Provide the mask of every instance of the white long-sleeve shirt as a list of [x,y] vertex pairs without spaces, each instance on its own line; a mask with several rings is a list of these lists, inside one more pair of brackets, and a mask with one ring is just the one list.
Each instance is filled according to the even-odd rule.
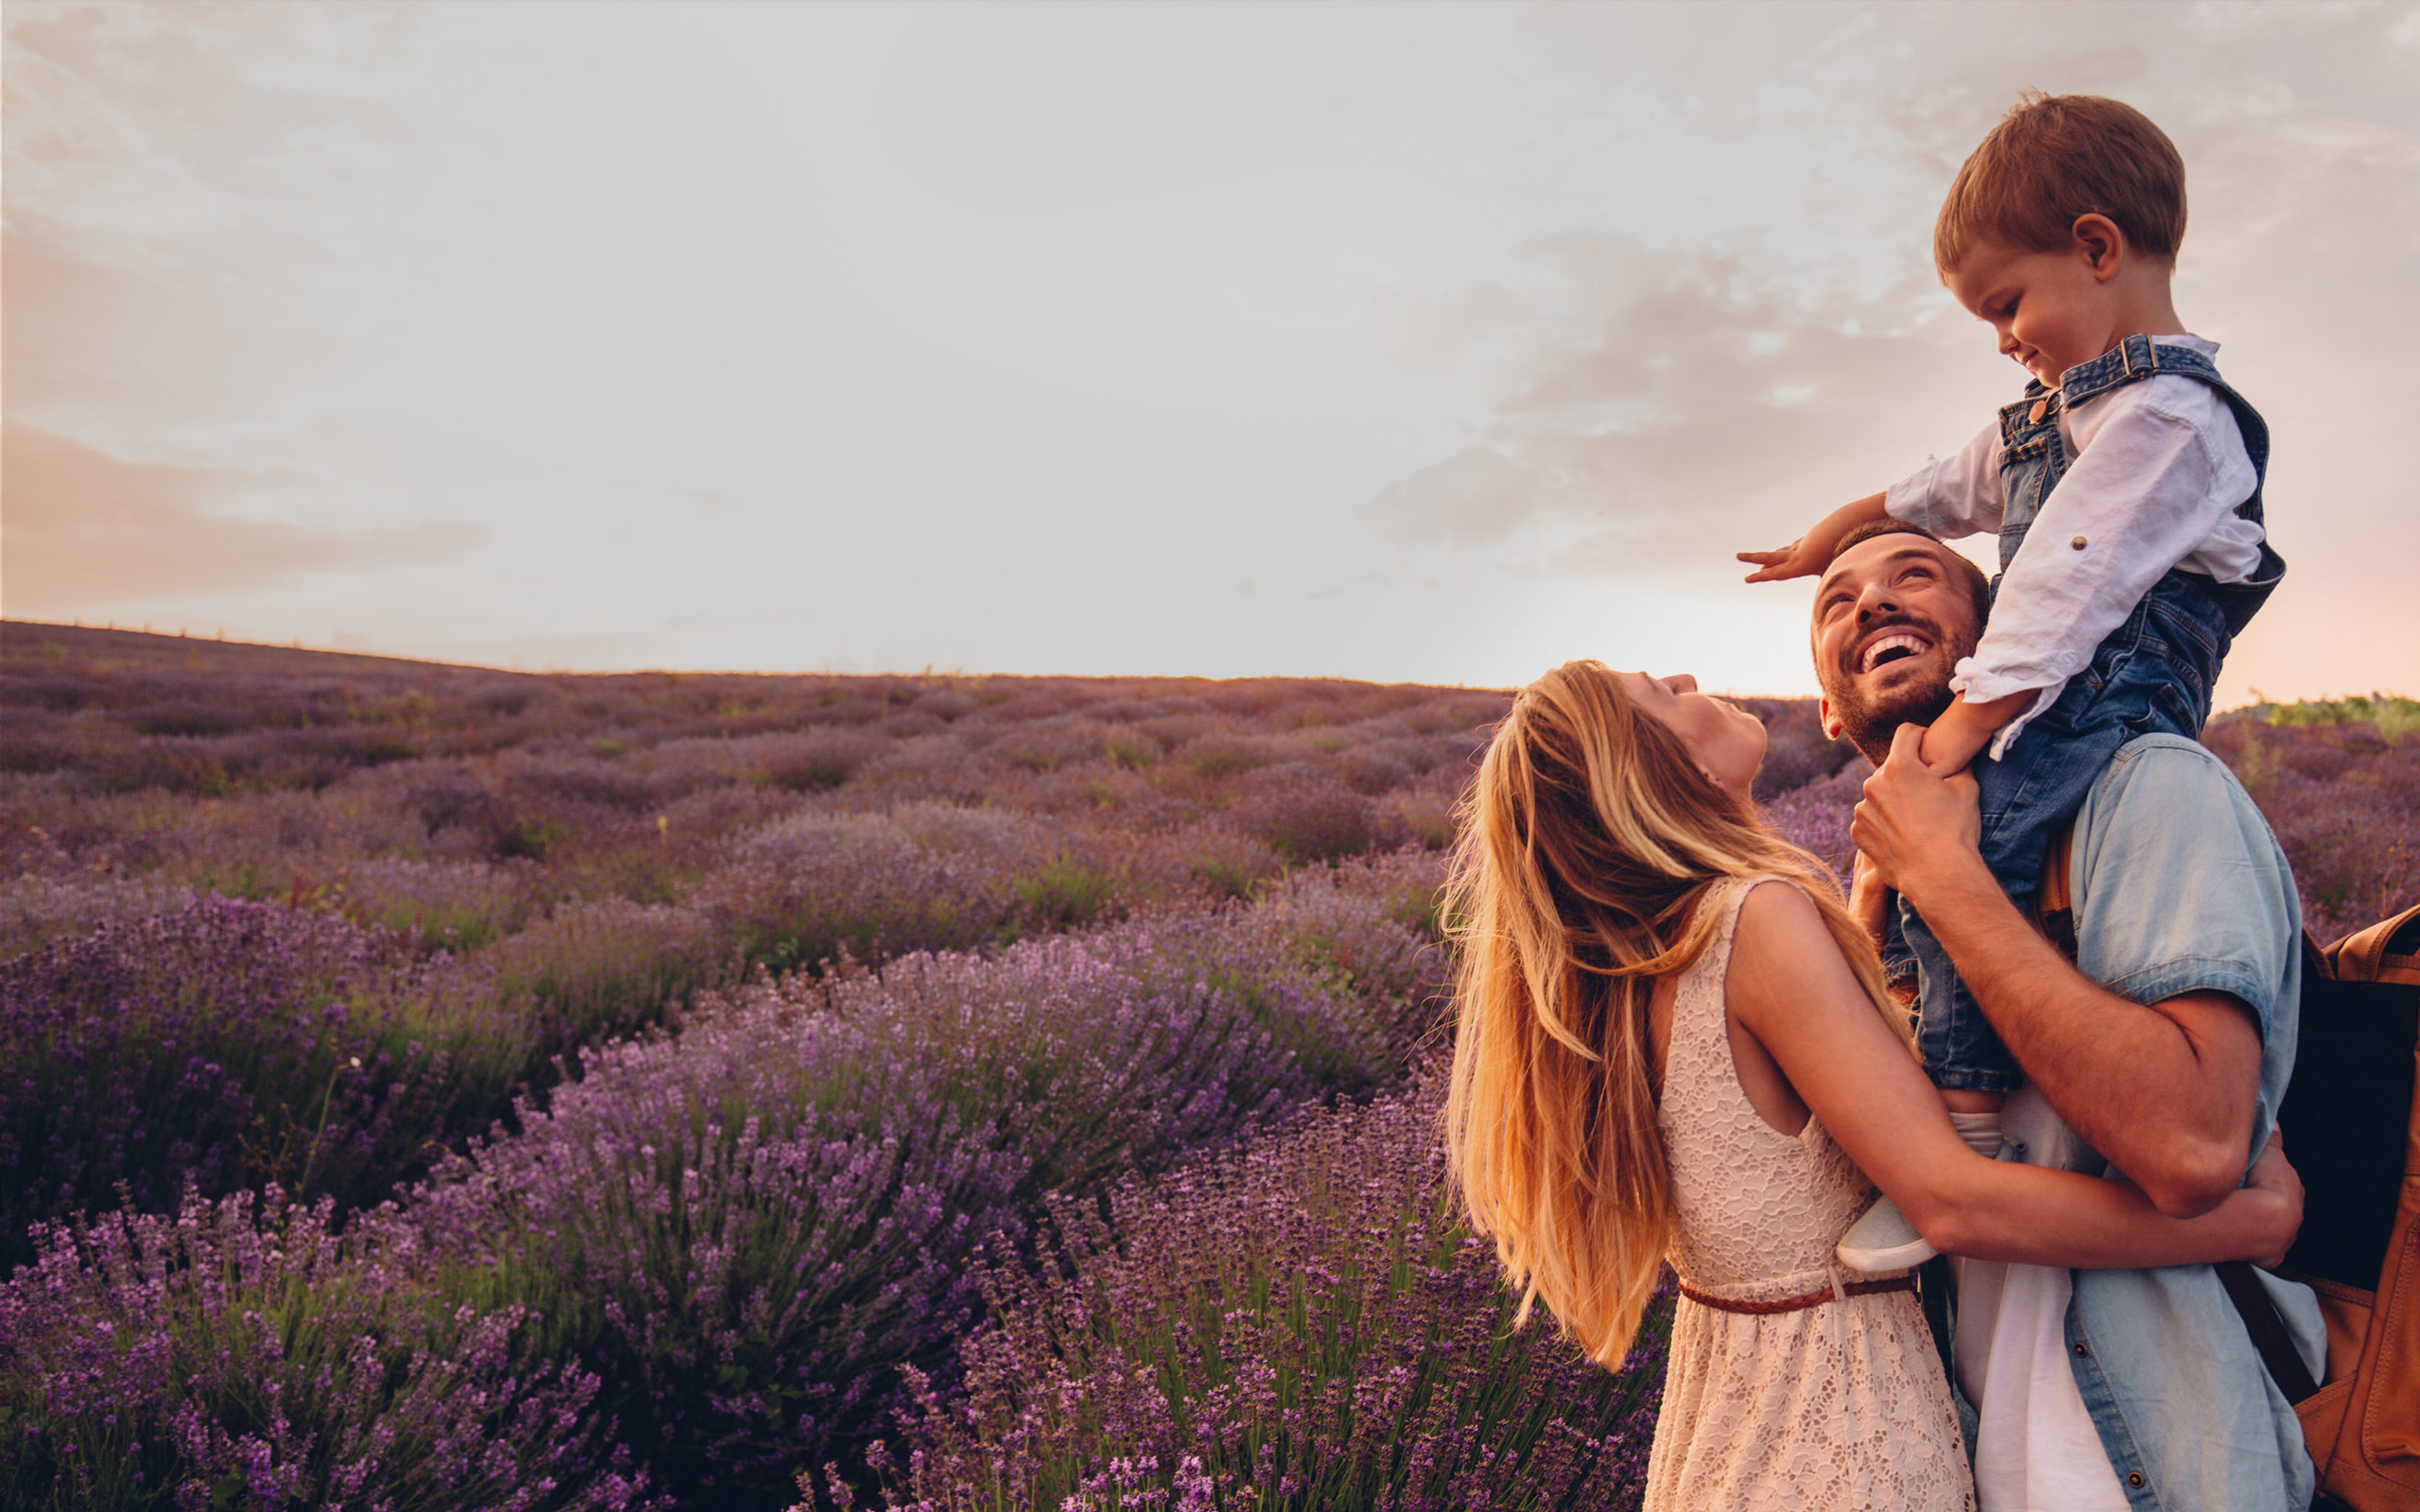
[[[2156,373],[2061,410],[2058,423],[2070,464],[2038,511],[2006,574],[1976,653],[1958,662],[1951,684],[1968,702],[1982,703],[2038,688],[2034,704],[1997,731],[1988,750],[1996,760],[2022,728],[2051,703],[2164,574],[2178,566],[2222,583],[2245,581],[2258,571],[2263,525],[2234,514],[2258,482],[2231,409],[2217,392],[2198,378]],[[1886,513],[1948,539],[1999,529],[2004,512],[1997,421],[1953,456],[1936,459],[1886,492]],[[2213,357],[2218,344],[2187,335],[2152,339]]]

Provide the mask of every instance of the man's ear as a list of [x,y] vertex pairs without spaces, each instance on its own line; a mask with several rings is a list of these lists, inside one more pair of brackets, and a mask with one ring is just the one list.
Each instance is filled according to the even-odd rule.
[[1835,716],[1830,698],[1826,696],[1819,696],[1819,717],[1822,728],[1827,739],[1839,740],[1844,732],[1844,725]]
[[2090,266],[2097,281],[2106,282],[2118,275],[2128,249],[2123,232],[2108,216],[2096,213],[2089,213],[2077,218],[2072,227],[2075,247]]

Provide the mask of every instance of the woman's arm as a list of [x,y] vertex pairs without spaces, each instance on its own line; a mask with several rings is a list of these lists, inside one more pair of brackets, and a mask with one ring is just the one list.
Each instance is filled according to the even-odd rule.
[[1756,886],[1743,905],[1727,982],[1728,1010],[1834,1139],[1938,1248],[1974,1258],[2094,1268],[2133,1268],[2240,1259],[2273,1261],[2287,1248],[2300,1221],[2300,1189],[2281,1159],[2269,1160],[2258,1181],[2199,1218],[2163,1216],[2132,1184],[1979,1157],[1954,1132],[1940,1096],[1870,1004],[1811,902],[1788,883]]

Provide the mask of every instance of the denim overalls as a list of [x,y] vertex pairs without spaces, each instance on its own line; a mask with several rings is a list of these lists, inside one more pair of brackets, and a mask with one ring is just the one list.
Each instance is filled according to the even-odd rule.
[[[2224,584],[2175,568],[2162,576],[2049,707],[2027,725],[1999,760],[1978,758],[1982,858],[2020,909],[2031,903],[2048,845],[2074,817],[2089,789],[2120,747],[2144,733],[2166,732],[2195,740],[2207,716],[2214,680],[2229,645],[2277,585],[2285,564],[2263,540],[2258,568],[2250,582]],[[1997,543],[2002,576],[2069,463],[2058,426],[2061,409],[2162,372],[2208,384],[2231,409],[2256,473],[2256,488],[2236,513],[2259,523],[2270,436],[2262,417],[2221,379],[2211,360],[2183,346],[2159,346],[2139,333],[2100,356],[2067,370],[2055,391],[2031,381],[2022,400],[2000,410],[2005,511]],[[1941,1088],[2009,1091],[2023,1078],[1930,931],[1902,898],[1897,921],[1921,975],[1919,1046],[1927,1074]]]

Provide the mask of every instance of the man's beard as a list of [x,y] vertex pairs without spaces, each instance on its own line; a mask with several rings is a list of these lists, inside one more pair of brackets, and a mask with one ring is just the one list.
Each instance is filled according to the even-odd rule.
[[[1853,676],[1836,665],[1823,678],[1833,713],[1850,742],[1877,767],[1886,759],[1897,729],[1903,724],[1930,725],[1956,701],[1945,668],[1938,679],[1927,679],[1902,685],[1869,701]],[[1973,644],[1950,645],[1939,627],[1912,616],[1903,616],[1857,638],[1858,644],[1869,644],[1874,637],[1900,627],[1923,632],[1934,644],[1925,655],[1941,658],[1947,667],[1973,652]]]

